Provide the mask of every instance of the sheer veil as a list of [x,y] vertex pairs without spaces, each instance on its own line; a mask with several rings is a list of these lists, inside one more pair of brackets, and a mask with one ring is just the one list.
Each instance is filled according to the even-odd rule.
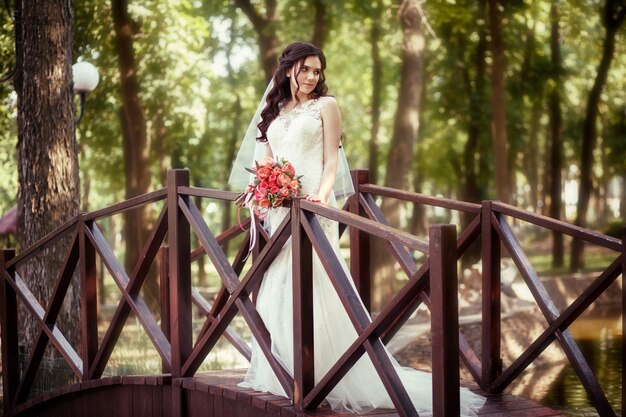
[[[249,124],[230,173],[228,183],[233,190],[244,190],[247,185],[251,183],[252,175],[245,169],[254,166],[254,161],[262,159],[266,155],[264,143],[260,143],[255,139],[261,134],[257,126],[261,120],[261,113],[266,104],[267,96],[275,83],[272,79],[266,88],[261,100],[252,119]],[[333,189],[336,199],[339,200],[344,199],[355,193],[345,152],[340,143],[338,158],[338,163],[337,172]]]

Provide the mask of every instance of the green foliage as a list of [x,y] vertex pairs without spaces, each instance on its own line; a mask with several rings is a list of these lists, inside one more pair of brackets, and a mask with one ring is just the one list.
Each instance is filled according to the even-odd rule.
[[[129,0],[141,101],[145,110],[151,147],[153,189],[162,186],[164,170],[171,167],[189,167],[195,185],[219,188],[226,187],[229,153],[242,137],[265,85],[259,62],[258,37],[248,17],[229,0],[173,0],[154,2]],[[490,53],[487,49],[484,85],[478,89],[476,58],[481,32],[488,33],[488,22],[478,0],[451,0],[422,4],[428,21],[424,95],[421,118],[418,160],[426,192],[456,197],[463,184],[463,161],[470,123],[478,125],[480,134],[474,156],[481,197],[494,198],[491,150]],[[402,35],[397,15],[400,2],[391,0],[365,2],[352,0],[343,2],[324,1],[327,15],[325,52],[328,60],[327,79],[330,94],[337,96],[342,112],[348,159],[353,167],[367,166],[371,119],[372,69],[370,30],[375,21],[381,26],[380,52],[383,62],[380,143],[379,161],[385,161],[396,111],[402,49]],[[76,131],[80,149],[81,182],[91,210],[123,199],[125,183],[120,118],[119,72],[111,11],[108,2],[74,2],[74,61],[87,60],[98,66],[101,84],[87,98],[85,114]],[[534,109],[540,109],[539,156],[540,172],[546,171],[547,108],[545,100],[552,88],[549,39],[551,1],[514,0],[505,2],[503,28],[507,64],[507,117],[512,169],[523,179],[527,177],[525,160],[532,129],[531,120]],[[565,166],[576,165],[587,96],[599,63],[604,28],[600,21],[601,1],[588,2],[576,0],[574,6],[560,0],[561,23],[563,130]],[[626,44],[622,27],[600,109],[599,127],[608,175],[624,175],[624,117],[626,81]],[[17,184],[15,95],[9,82],[0,85],[0,213],[15,203]],[[278,37],[280,49],[292,41],[312,39],[315,9],[306,0],[282,0],[278,2]],[[14,55],[11,20],[6,12],[0,14],[0,73],[9,69]],[[263,15],[265,2],[258,0],[251,3]],[[520,205],[529,198],[520,190]]]

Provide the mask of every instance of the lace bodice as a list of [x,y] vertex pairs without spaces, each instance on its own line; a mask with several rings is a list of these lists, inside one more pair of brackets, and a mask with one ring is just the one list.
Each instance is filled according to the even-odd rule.
[[269,127],[267,133],[268,140],[274,157],[282,158],[291,162],[296,170],[296,175],[301,175],[302,191],[307,194],[317,194],[319,189],[323,167],[323,133],[321,115],[323,104],[320,99],[313,99],[305,102],[288,112],[283,109]]

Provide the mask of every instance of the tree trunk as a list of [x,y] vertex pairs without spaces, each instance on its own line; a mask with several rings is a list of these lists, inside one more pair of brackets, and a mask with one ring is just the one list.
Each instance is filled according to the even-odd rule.
[[619,208],[619,214],[623,222],[625,218],[626,220],[626,172],[622,172],[622,187],[620,195]]
[[[463,158],[463,166],[461,170],[461,177],[459,194],[461,200],[472,202],[479,202],[484,198],[478,187],[477,177],[479,170],[476,161],[476,156],[478,151],[482,125],[481,114],[486,103],[485,96],[485,77],[486,67],[485,58],[487,50],[487,39],[485,25],[481,25],[479,31],[479,39],[474,56],[475,78],[472,82],[468,65],[463,65],[462,76],[469,100],[467,134],[467,140],[464,147]],[[467,268],[479,260],[481,248],[478,241],[469,247],[462,259],[462,267]],[[476,216],[471,213],[461,213],[461,226],[464,230]],[[485,0],[478,1],[477,20],[485,20]],[[458,37],[460,55],[465,48],[466,43],[464,37]]]
[[382,59],[380,55],[379,44],[381,33],[380,20],[381,2],[378,0],[376,2],[375,14],[372,20],[372,26],[370,30],[371,55],[372,59],[372,90],[371,113],[371,125],[369,149],[369,163],[368,165],[370,182],[376,184],[378,179],[378,165],[379,139],[381,104]]
[[[386,186],[401,189],[410,189],[409,174],[412,170],[412,161],[419,123],[425,47],[425,42],[422,20],[418,0],[404,0],[399,11],[399,17],[403,31],[402,66],[397,108],[394,125],[394,131],[391,141],[388,157],[385,181]],[[383,242],[376,242],[379,249],[374,251],[374,282],[373,305],[374,309],[378,309],[382,306],[393,296],[395,280],[395,274],[394,265]],[[393,199],[383,199],[382,208],[392,226],[397,227],[401,225],[401,202]]]
[[[72,46],[73,42],[71,2],[67,0],[57,0],[48,2],[15,1],[16,13],[17,70],[15,84],[18,100],[18,241],[23,251],[79,212],[79,195],[78,152],[74,127],[75,112],[72,79]],[[49,247],[18,271],[36,297],[47,307],[70,243],[67,238]],[[76,281],[69,288],[58,322],[71,345],[77,347],[80,332],[79,321],[75,319],[80,313],[78,285]],[[21,343],[30,351],[35,335],[39,328],[33,315],[26,313]]]
[[[626,7],[617,0],[607,0],[604,10],[604,21],[606,32],[603,47],[603,54],[593,86],[589,94],[583,130],[583,137],[581,151],[580,179],[577,212],[575,223],[578,226],[585,227],[588,207],[593,185],[592,176],[593,152],[596,140],[596,121],[601,93],[606,80],[615,48],[615,36],[626,15]],[[572,241],[570,271],[578,271],[584,266],[583,259],[583,242],[577,238]]]
[[[127,10],[127,0],[111,0],[120,75],[121,105],[120,115],[123,137],[124,165],[125,175],[125,193],[127,199],[146,193],[150,190],[150,147],[147,136],[147,129],[144,111],[139,95],[140,90],[133,46],[132,22]],[[145,206],[131,210],[124,213],[125,224],[124,231],[126,247],[125,260],[126,270],[131,273],[150,234],[151,226],[149,207]],[[156,274],[151,273],[142,287],[146,303],[153,308],[159,305],[160,295]]]
[[329,24],[326,3],[324,0],[314,0],[313,4],[315,11],[314,24],[314,28],[312,40],[312,44],[316,46],[321,49],[323,49],[326,39]]
[[[549,98],[550,134],[551,143],[550,150],[550,164],[549,187],[550,203],[549,216],[556,219],[560,219],[562,207],[562,177],[561,173],[562,167],[562,121],[560,93],[562,88],[561,73],[561,58],[559,28],[559,15],[558,6],[554,0],[551,7],[551,37],[550,42],[553,85]],[[564,259],[563,236],[561,232],[553,231],[552,266],[559,267],[563,266]]]
[[489,18],[491,31],[492,69],[491,79],[492,83],[492,119],[493,157],[495,172],[495,178],[497,194],[497,198],[503,202],[508,202],[509,198],[509,191],[508,148],[506,126],[505,97],[505,72],[504,49],[503,37],[501,31],[501,25],[502,21],[501,12],[502,4],[501,0],[489,0]]
[[276,0],[265,0],[265,16],[261,15],[252,4],[250,0],[234,0],[235,5],[241,9],[247,16],[253,25],[257,34],[260,51],[261,64],[265,75],[265,79],[268,84],[276,68],[278,61],[278,40],[276,30],[278,19]]

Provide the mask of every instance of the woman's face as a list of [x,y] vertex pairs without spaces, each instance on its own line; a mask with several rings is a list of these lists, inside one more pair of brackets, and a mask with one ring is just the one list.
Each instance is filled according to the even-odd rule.
[[304,61],[300,67],[299,64],[294,65],[290,71],[290,79],[292,94],[296,91],[303,97],[307,97],[315,88],[319,80],[321,72],[321,60],[316,56],[308,56]]

